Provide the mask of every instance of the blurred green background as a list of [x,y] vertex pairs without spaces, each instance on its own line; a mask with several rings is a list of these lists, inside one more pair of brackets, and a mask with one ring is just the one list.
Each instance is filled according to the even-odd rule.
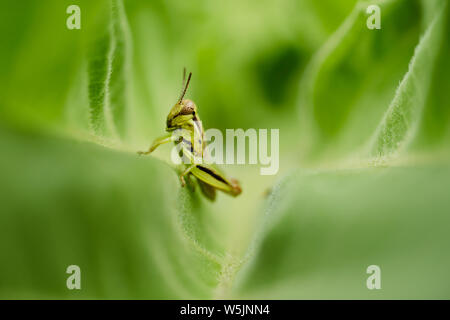
[[[450,298],[450,235],[450,178],[449,5],[447,0],[388,0],[384,1],[282,0],[177,1],[173,0],[81,0],[7,1],[0,4],[0,298],[79,299],[253,299]],[[169,157],[170,146],[162,147],[149,157],[138,157],[135,151],[147,148],[153,139],[164,133],[166,115],[179,96],[183,66],[194,73],[187,96],[197,104],[204,128],[280,129],[280,170],[276,176],[260,176],[258,165],[227,165],[224,170],[241,181],[243,192],[237,199],[221,194],[213,204],[198,193],[181,188]],[[66,289],[66,267],[75,264],[81,267],[81,290]],[[381,290],[366,289],[366,268],[373,263],[381,268]],[[381,30],[369,30],[366,25],[368,5],[377,4],[381,9]],[[68,30],[66,8],[74,3],[81,8],[81,30]]]

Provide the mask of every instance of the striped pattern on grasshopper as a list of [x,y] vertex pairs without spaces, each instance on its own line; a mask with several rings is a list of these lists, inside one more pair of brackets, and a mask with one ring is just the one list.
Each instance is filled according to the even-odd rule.
[[196,178],[203,194],[210,200],[215,200],[216,194],[216,189],[233,196],[238,196],[241,192],[241,188],[238,181],[234,179],[227,179],[223,173],[213,166],[202,162],[205,154],[206,142],[204,138],[204,130],[197,111],[197,107],[193,101],[188,99],[184,99],[192,74],[190,72],[187,81],[185,81],[186,72],[184,69],[183,78],[183,87],[180,97],[167,116],[166,128],[167,134],[155,140],[147,151],[141,151],[137,153],[141,155],[152,153],[158,146],[167,143],[174,142],[185,165],[185,170],[180,174],[181,186],[186,186],[185,177],[189,179],[191,174]]

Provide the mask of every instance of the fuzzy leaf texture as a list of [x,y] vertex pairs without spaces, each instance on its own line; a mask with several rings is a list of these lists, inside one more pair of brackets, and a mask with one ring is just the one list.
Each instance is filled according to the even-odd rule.
[[[244,1],[162,1],[80,0],[81,30],[68,30],[64,24],[71,1],[2,1],[0,13],[2,48],[0,55],[0,265],[0,298],[47,299],[298,299],[302,298],[359,299],[450,298],[448,271],[450,264],[448,226],[450,222],[450,125],[449,58],[450,10],[448,0],[322,1],[263,0],[254,5]],[[162,146],[150,156],[138,158],[136,151],[148,148],[152,140],[164,132],[166,115],[179,96],[183,66],[194,74],[186,97],[196,102],[205,128],[280,128],[280,172],[275,176],[260,176],[258,165],[226,166],[225,173],[240,180],[244,192],[236,199],[220,193],[216,202],[208,202],[197,189],[182,188],[169,160],[171,147]],[[381,9],[381,30],[368,30],[366,7],[376,3]],[[382,290],[367,290],[368,265],[380,265]],[[81,267],[81,290],[67,290],[68,265]]]

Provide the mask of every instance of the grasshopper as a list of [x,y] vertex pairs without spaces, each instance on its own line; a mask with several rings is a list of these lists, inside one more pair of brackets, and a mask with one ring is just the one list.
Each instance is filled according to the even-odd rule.
[[186,81],[186,71],[184,68],[182,90],[180,97],[167,116],[166,127],[167,134],[156,139],[151,145],[148,151],[139,151],[138,155],[146,155],[152,153],[156,148],[165,143],[174,142],[185,165],[180,177],[182,187],[186,185],[185,177],[189,179],[193,175],[197,180],[203,194],[209,199],[214,201],[216,196],[216,189],[235,197],[239,195],[242,191],[238,181],[234,179],[227,179],[216,167],[202,162],[205,154],[206,142],[204,138],[204,130],[197,111],[197,107],[193,101],[188,99],[184,99],[192,74],[190,72]]

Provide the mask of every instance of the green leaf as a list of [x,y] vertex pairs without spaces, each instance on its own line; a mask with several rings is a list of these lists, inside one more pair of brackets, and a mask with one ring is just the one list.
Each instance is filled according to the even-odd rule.
[[130,53],[128,29],[126,18],[121,0],[111,0],[109,4],[105,9],[109,14],[104,18],[103,27],[97,38],[91,45],[88,67],[89,83],[90,119],[92,127],[97,134],[101,135],[112,135],[117,134],[122,137],[126,134],[127,78],[127,72],[129,68],[127,60]]
[[[82,17],[82,30],[65,29],[66,7],[73,2],[56,0],[36,4],[17,1],[2,1],[0,15],[3,49],[0,53],[0,178],[0,298],[139,298],[162,299],[248,298],[448,298],[448,239],[450,131],[449,42],[444,38],[450,32],[448,0],[398,0],[376,1],[334,0],[264,1],[258,4],[237,0],[223,2],[166,0],[162,1],[79,0]],[[167,163],[171,146],[163,146],[150,156],[139,158],[135,153],[164,131],[166,115],[179,94],[183,66],[194,72],[187,97],[195,101],[206,128],[280,128],[280,175],[290,175],[270,188],[279,176],[260,176],[258,166],[230,166],[224,171],[240,180],[244,192],[235,199],[219,193],[216,203],[207,202],[199,191],[180,187],[177,174]],[[65,269],[73,263],[82,267],[82,290],[67,290]],[[382,291],[368,291],[366,267],[373,264],[381,266]],[[380,5],[382,30],[369,30],[366,26],[368,4]],[[301,76],[300,121],[295,115],[298,83]],[[381,155],[390,159],[374,169],[372,159]]]
[[443,41],[445,22],[446,2],[441,2],[441,8],[437,8],[437,14],[431,22],[416,48],[414,55],[411,60],[408,70],[397,89],[396,94],[377,129],[370,147],[371,156],[382,158],[389,157],[405,148],[415,136],[418,127],[423,114],[423,109],[429,95],[429,91],[436,60]]
[[[0,217],[0,271],[1,277],[0,298],[146,298],[150,299],[181,298],[211,298],[216,285],[221,262],[214,253],[195,241],[195,236],[179,218],[180,214],[178,200],[192,195],[181,195],[177,177],[171,168],[156,159],[139,158],[134,154],[119,152],[89,143],[81,143],[2,128],[0,132],[0,149],[9,151],[0,158],[0,200],[2,204],[2,213]],[[69,291],[65,285],[68,276],[65,272],[67,267],[73,264],[80,266],[82,274],[82,291]],[[201,205],[197,204],[197,218],[202,220]],[[204,234],[202,227],[197,225],[197,233]]]
[[106,111],[108,80],[110,71],[109,68],[109,55],[111,43],[111,36],[108,30],[105,30],[102,35],[98,38],[92,46],[91,52],[89,54],[88,72],[89,76],[89,82],[90,120],[93,131],[100,135],[104,135],[106,130]]
[[[265,221],[252,250],[251,258],[241,270],[234,288],[233,297],[248,299],[446,299],[450,294],[447,283],[450,257],[447,249],[450,238],[448,231],[450,216],[448,212],[450,201],[447,195],[450,185],[450,167],[446,165],[326,171],[297,170],[275,188],[267,206]],[[381,269],[381,290],[368,290],[366,286],[367,275],[366,268],[371,265],[378,265]]]
[[127,118],[128,90],[127,83],[130,81],[128,76],[130,65],[129,67],[130,45],[130,38],[127,20],[124,10],[122,0],[116,0],[112,2],[112,33],[114,41],[114,48],[111,54],[111,72],[109,84],[110,90],[109,94],[111,111],[117,132],[122,137],[125,135],[127,127]]
[[408,64],[420,35],[420,24],[411,22],[420,20],[421,11],[418,1],[392,0],[373,2],[379,5],[381,12],[381,29],[369,30],[365,24],[369,16],[366,12],[369,3],[360,1],[344,22],[316,53],[307,67],[301,83],[300,111],[302,128],[301,138],[308,147],[305,151],[305,160],[316,160],[329,162],[346,157],[364,146],[373,134],[395,93],[395,88],[407,70]]
[[[446,299],[450,293],[445,281],[450,262],[446,247],[450,240],[447,230],[450,221],[448,191],[450,184],[450,170],[448,158],[448,143],[441,141],[446,133],[444,129],[437,135],[429,133],[431,120],[423,117],[437,112],[436,101],[449,105],[448,93],[436,90],[448,81],[447,64],[443,57],[448,56],[447,45],[443,37],[448,29],[448,3],[443,1],[428,2],[424,5],[426,26],[406,72],[390,104],[383,104],[384,96],[374,98],[379,92],[370,87],[371,79],[354,93],[350,77],[333,88],[323,77],[339,78],[346,73],[335,66],[350,61],[347,65],[354,67],[358,62],[351,59],[367,58],[368,53],[354,57],[345,44],[352,35],[360,7],[356,9],[318,55],[305,76],[304,85],[313,78],[309,102],[324,99],[333,105],[314,104],[316,114],[307,120],[312,121],[316,142],[320,142],[313,153],[319,160],[319,166],[330,155],[333,165],[338,167],[336,157],[349,157],[349,161],[341,169],[297,169],[277,185],[266,205],[265,217],[249,253],[250,258],[239,272],[232,293],[233,297],[247,299]],[[365,95],[373,98],[369,109],[386,107],[385,116],[373,134],[371,155],[391,158],[384,167],[370,168],[370,164],[359,159],[366,157],[350,152],[365,145],[348,140],[342,144],[345,131],[362,134],[361,143],[367,138],[365,131],[351,125],[348,114],[367,108],[359,103],[342,106],[340,100],[334,101],[321,90],[323,85],[334,95]],[[381,267],[381,290],[369,290],[366,285],[367,269],[371,264]],[[429,142],[433,138],[439,141],[431,153],[424,157],[423,140]],[[433,124],[441,128],[448,127],[448,118],[434,118]],[[358,117],[362,124],[372,127],[374,122],[367,115]],[[378,74],[385,75],[383,68],[396,66],[379,64]],[[364,77],[379,77],[366,71]],[[333,118],[339,123],[331,124]],[[338,144],[328,146],[326,142]]]

